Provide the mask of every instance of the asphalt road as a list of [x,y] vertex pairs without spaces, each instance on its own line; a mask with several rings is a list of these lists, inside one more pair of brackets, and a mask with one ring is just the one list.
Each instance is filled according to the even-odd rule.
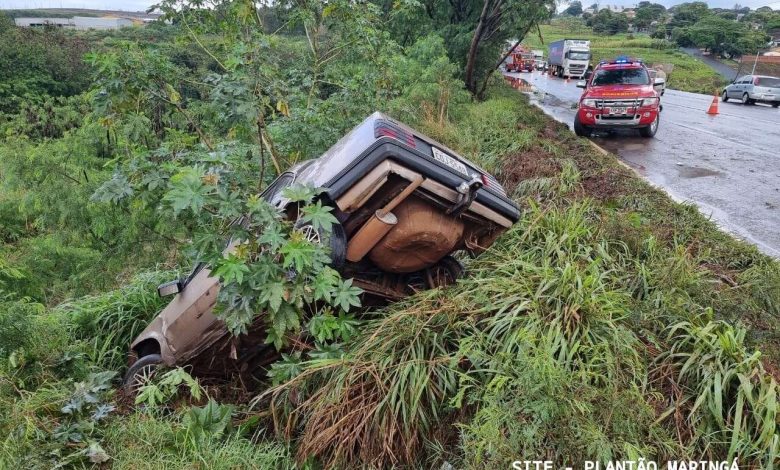
[[[736,78],[737,71],[725,64],[709,56],[703,55],[700,49],[696,48],[681,48],[682,51],[700,60],[710,67],[727,80],[732,81]],[[751,70],[743,70],[741,75],[748,74]]]
[[[591,138],[595,143],[614,153],[653,184],[664,189],[676,200],[694,202],[704,214],[708,215],[722,227],[736,236],[753,243],[764,253],[780,258],[780,109],[764,105],[746,106],[735,102],[719,103],[720,114],[713,116],[706,114],[713,97],[667,89],[662,101],[661,123],[654,139],[641,138],[636,131],[624,130],[614,134],[600,134]],[[507,74],[525,79],[534,87],[531,99],[548,114],[572,127],[577,102],[582,92],[572,80],[568,83],[561,79],[535,72]]]

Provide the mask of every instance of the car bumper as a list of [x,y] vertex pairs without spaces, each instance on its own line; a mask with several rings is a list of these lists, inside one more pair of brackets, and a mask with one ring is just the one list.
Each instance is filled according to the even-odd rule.
[[780,93],[749,93],[750,98],[757,101],[774,102],[780,101]]
[[582,124],[588,127],[599,128],[639,128],[649,126],[656,118],[658,111],[646,111],[642,110],[635,114],[627,117],[605,115],[589,110],[581,110],[579,113],[579,119]]
[[[452,171],[452,169],[415,149],[411,149],[394,139],[383,137],[370,147],[349,167],[340,173],[325,185],[327,194],[332,200],[336,200],[358,181],[385,160],[393,161],[449,188],[457,188],[460,184],[469,181],[461,175]],[[512,200],[488,187],[484,187],[477,191],[475,201],[515,223],[519,218],[519,208]],[[422,146],[428,144],[418,143]]]

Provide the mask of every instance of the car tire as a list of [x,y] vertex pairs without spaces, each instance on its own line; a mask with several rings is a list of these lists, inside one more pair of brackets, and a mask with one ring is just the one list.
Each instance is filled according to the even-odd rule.
[[162,364],[162,357],[158,354],[150,354],[141,357],[132,364],[124,376],[122,388],[126,395],[133,396],[137,394],[140,387],[152,377],[158,370]]
[[651,125],[638,129],[641,136],[646,138],[650,138],[654,137],[657,132],[658,127],[660,122],[660,115],[656,115],[655,119]]
[[775,108],[776,108],[780,107],[780,102],[774,102],[770,105]]
[[751,105],[755,104],[755,100],[750,99],[748,93],[743,93],[741,101],[742,101],[742,104],[747,105]]
[[722,100],[722,102],[728,102],[729,97],[728,99],[727,91],[724,89],[721,96]]
[[590,137],[592,133],[592,129],[582,124],[579,119],[579,113],[575,114],[574,127],[574,131],[577,136],[584,137]]
[[453,284],[465,274],[465,268],[457,259],[450,255],[448,255],[443,258],[435,265],[429,269],[435,277],[434,281],[435,287],[445,287]]

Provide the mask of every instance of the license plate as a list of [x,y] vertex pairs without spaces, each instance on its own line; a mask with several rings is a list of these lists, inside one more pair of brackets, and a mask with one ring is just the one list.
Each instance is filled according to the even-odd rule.
[[468,175],[467,169],[465,165],[459,161],[451,157],[442,151],[436,148],[437,147],[432,147],[433,156],[435,160],[448,166],[453,169],[458,171],[465,175]]
[[625,107],[613,107],[608,109],[609,114],[626,114],[629,108]]

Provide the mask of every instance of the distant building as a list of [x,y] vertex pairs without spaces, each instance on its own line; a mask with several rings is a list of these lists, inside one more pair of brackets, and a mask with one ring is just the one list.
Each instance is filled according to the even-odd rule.
[[118,17],[83,17],[75,16],[71,18],[37,18],[23,17],[15,19],[16,25],[20,27],[38,27],[51,26],[70,29],[83,30],[95,29],[98,30],[109,30],[118,29],[124,27],[132,26],[134,23],[131,19]]
[[629,11],[634,12],[635,6],[612,5],[604,5],[600,8],[603,9],[607,9],[614,13],[628,13]]

